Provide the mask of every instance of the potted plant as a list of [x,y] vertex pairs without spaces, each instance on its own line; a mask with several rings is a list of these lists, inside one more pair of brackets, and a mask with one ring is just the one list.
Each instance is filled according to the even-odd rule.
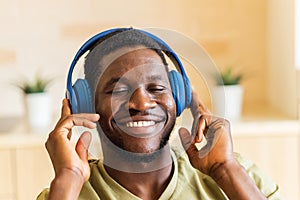
[[231,120],[236,120],[240,118],[241,116],[244,90],[240,83],[244,76],[240,73],[234,73],[232,67],[228,67],[223,71],[220,74],[217,78],[217,85],[214,90],[212,96],[214,113],[223,117],[227,118]]
[[36,75],[34,80],[30,82],[31,81],[24,81],[16,85],[23,92],[24,96],[24,101],[26,113],[26,116],[28,120],[30,126],[34,128],[42,127],[46,127],[49,126],[52,118],[51,99],[49,94],[47,91],[47,87],[48,87],[51,80],[42,78],[40,75]]

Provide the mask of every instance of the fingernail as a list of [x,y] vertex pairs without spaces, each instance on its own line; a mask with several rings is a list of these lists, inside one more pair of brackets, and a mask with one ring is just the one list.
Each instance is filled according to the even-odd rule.
[[203,135],[201,134],[197,136],[197,141],[195,142],[199,142],[198,143],[202,141],[202,139]]
[[96,123],[92,122],[90,123],[90,127],[88,128],[93,129],[97,127]]

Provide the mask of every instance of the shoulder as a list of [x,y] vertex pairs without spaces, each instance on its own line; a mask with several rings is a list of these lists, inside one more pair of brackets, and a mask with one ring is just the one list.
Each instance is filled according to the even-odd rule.
[[248,174],[251,178],[256,184],[258,188],[262,191],[268,199],[283,199],[280,197],[280,193],[279,186],[269,177],[252,161],[244,157],[238,153],[235,153],[235,157],[238,162],[244,167]]
[[47,188],[43,190],[42,191],[38,196],[36,199],[39,200],[47,200],[48,199],[49,189]]
[[[265,195],[268,199],[273,200],[278,199],[282,199],[278,185],[271,179],[252,161],[244,157],[238,153],[234,153],[235,159],[244,167],[251,179],[255,182],[257,186]],[[172,148],[172,150],[176,156],[177,160],[178,170],[178,176],[182,176],[190,181],[194,179],[193,184],[198,183],[196,184],[206,185],[210,187],[218,187],[212,178],[208,176],[193,168],[190,163],[188,157],[185,152],[177,148]]]

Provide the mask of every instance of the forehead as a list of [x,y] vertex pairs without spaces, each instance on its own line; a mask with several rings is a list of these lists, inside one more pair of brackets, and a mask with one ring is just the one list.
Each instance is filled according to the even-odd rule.
[[133,76],[140,76],[144,75],[157,73],[162,75],[166,73],[166,69],[160,56],[153,50],[145,48],[140,48],[134,49],[119,50],[112,55],[108,55],[106,59],[103,60],[103,66],[106,66],[104,71],[102,75],[101,74],[101,79],[108,79],[114,76],[122,76],[126,73],[130,71]]

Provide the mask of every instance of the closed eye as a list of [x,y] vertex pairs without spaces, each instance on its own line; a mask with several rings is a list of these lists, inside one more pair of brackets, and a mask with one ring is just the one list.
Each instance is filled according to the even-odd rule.
[[113,94],[128,94],[130,91],[131,90],[127,87],[116,87],[110,92]]
[[161,92],[166,90],[167,88],[165,86],[159,85],[153,85],[148,87],[148,91],[153,92]]
[[111,94],[116,95],[125,95],[129,93],[130,91],[131,90],[127,87],[124,86],[120,87],[112,87],[111,89],[107,89],[105,93],[108,94],[113,95]]

